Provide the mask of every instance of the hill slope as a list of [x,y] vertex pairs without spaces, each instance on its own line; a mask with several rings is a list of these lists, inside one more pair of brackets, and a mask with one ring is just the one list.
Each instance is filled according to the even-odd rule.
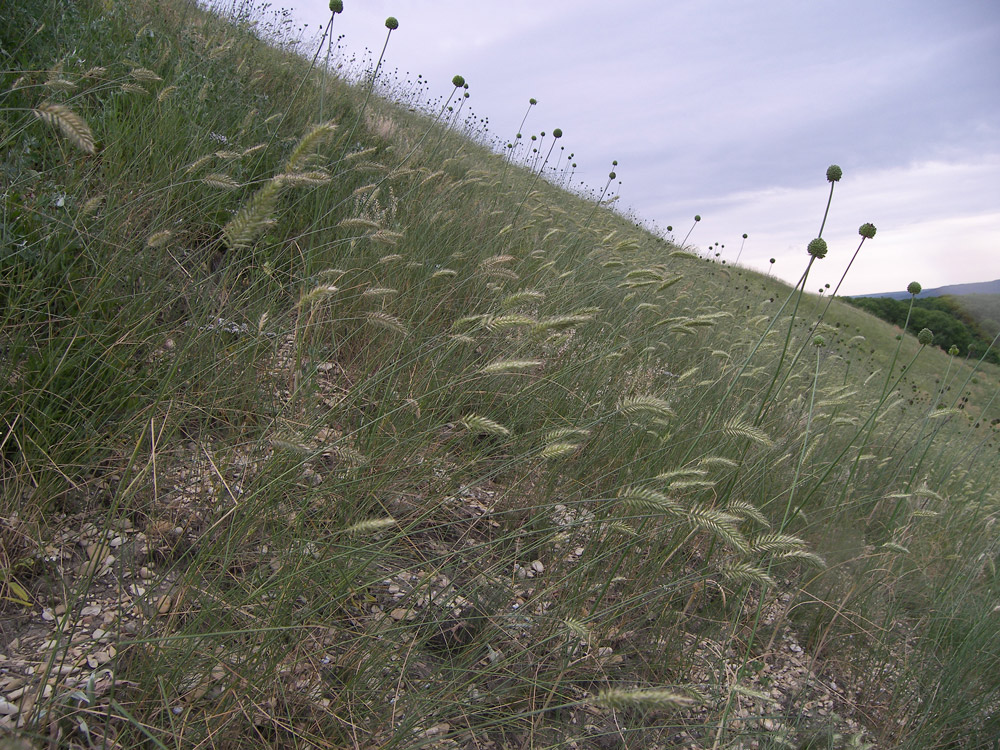
[[[371,94],[363,70],[347,81],[319,73],[267,19],[218,19],[186,1],[49,4],[12,0],[0,44],[6,55],[0,129],[5,174],[0,319],[3,432],[0,727],[53,746],[358,747],[978,747],[998,734],[1000,681],[996,520],[996,368],[957,361],[859,311],[675,248],[595,202],[557,189],[527,165],[502,160],[435,117]],[[379,84],[403,101],[405,81]]]

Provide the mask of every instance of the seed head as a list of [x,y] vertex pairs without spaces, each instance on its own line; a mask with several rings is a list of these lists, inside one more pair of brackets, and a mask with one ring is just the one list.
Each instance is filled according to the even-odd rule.
[[701,218],[700,215],[695,215],[694,220],[696,222],[700,222]]
[[960,352],[959,348],[955,345],[953,345],[949,348],[948,352],[951,356],[955,356],[959,354]]
[[816,238],[809,243],[807,248],[809,254],[815,258],[820,259],[824,258],[827,254],[828,248],[826,241],[821,238]]
[[562,137],[563,133],[561,129],[559,128],[555,128],[552,132],[553,137],[557,139]]
[[609,179],[612,180],[616,178],[616,173],[613,171],[609,173]]
[[826,343],[825,339],[822,335],[818,335],[813,338],[812,343],[814,347],[825,347]]
[[456,75],[452,80],[453,85],[457,88],[465,86],[465,79],[460,75]]
[[829,182],[836,182],[840,180],[843,174],[842,169],[838,165],[834,164],[827,168],[826,176]]
[[771,263],[769,264],[774,264],[776,261],[776,259],[772,257],[769,261]]
[[859,234],[864,238],[870,239],[874,237],[876,233],[876,227],[871,223],[866,223],[861,225],[859,229]]
[[747,239],[748,238],[748,234],[746,233],[745,232],[742,236],[743,239]]
[[907,287],[907,292],[914,296],[920,294],[922,287],[918,282],[914,281],[909,283]]
[[532,106],[537,104],[537,100],[534,98],[530,98],[529,101],[529,105],[531,105]]
[[343,4],[342,0],[330,0],[329,7],[332,13],[335,14],[342,13],[343,9]]
[[399,24],[398,20],[394,17],[390,16],[385,21],[385,27],[391,31],[398,28]]
[[917,338],[921,346],[926,346],[930,345],[933,341],[934,336],[932,331],[927,328],[923,328],[918,334]]

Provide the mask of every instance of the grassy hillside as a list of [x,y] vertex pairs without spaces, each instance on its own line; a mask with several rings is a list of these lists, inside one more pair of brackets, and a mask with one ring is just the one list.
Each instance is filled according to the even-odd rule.
[[[997,368],[949,356],[859,310],[705,258],[644,231],[591,196],[569,194],[539,176],[533,156],[491,154],[460,118],[461,85],[428,116],[403,81],[381,80],[374,96],[364,70],[324,77],[282,34],[281,18],[221,20],[186,2],[10,2],[1,34],[0,137],[3,177],[0,331],[2,491],[0,522],[0,730],[32,747],[724,748],[984,747],[1000,733]],[[804,237],[803,288],[812,263],[843,262],[846,249],[813,259]]]

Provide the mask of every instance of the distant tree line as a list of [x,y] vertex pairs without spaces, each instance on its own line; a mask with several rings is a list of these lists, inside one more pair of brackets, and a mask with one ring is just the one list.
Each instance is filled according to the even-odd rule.
[[[981,357],[990,346],[993,337],[979,321],[962,308],[953,296],[941,296],[916,299],[910,317],[907,331],[915,335],[924,327],[934,332],[934,344],[947,352],[953,345],[957,347],[961,356]],[[897,300],[886,297],[862,297],[858,298],[844,298],[850,303],[900,328],[906,322],[907,312],[910,306],[910,300]],[[1000,354],[994,349],[989,349],[985,360],[1000,365]]]

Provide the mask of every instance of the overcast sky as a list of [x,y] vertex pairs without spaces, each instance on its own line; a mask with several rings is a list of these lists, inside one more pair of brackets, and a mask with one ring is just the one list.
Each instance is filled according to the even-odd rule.
[[[857,246],[859,225],[872,221],[879,232],[865,245],[840,292],[848,294],[899,290],[915,279],[926,287],[1000,278],[1000,2],[996,0],[671,0],[506,0],[502,3],[461,0],[345,0],[333,27],[348,55],[382,50],[387,15],[399,19],[386,53],[387,70],[429,79],[431,96],[448,96],[453,75],[462,74],[470,85],[468,104],[502,140],[512,140],[531,97],[538,100],[524,128],[524,136],[561,127],[566,154],[574,151],[580,177],[600,190],[615,158],[621,193],[620,205],[684,238],[696,213],[703,217],[689,240],[705,251],[716,242],[726,245],[723,257],[733,262],[744,232],[749,234],[740,263],[765,271],[772,256],[776,275],[796,282],[807,261],[805,246],[818,232],[828,190],[826,167],[834,162],[843,168],[824,235],[831,249],[810,275],[809,290],[836,283]],[[311,32],[328,21],[327,0],[290,0],[293,11]]]

